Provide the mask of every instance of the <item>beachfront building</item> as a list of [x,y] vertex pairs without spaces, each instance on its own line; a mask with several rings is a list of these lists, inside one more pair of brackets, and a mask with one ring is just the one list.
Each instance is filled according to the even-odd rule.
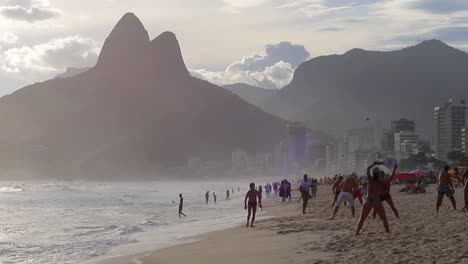
[[307,128],[301,124],[296,122],[297,123],[290,124],[288,127],[287,154],[288,152],[288,165],[290,169],[289,172],[294,173],[303,167],[307,159],[307,148],[308,144],[307,137]]
[[464,127],[463,129],[462,127],[461,136],[462,151],[465,155],[468,154],[468,127]]
[[419,139],[419,135],[414,132],[410,131],[401,131],[399,132],[394,134],[394,150],[396,154],[410,155],[411,154],[417,154],[417,148],[418,144],[417,143]]
[[435,153],[435,157],[442,160],[447,160],[447,154],[451,151],[462,151],[462,139],[459,132],[466,126],[466,102],[464,99],[458,100],[451,100],[441,106],[435,107],[433,113],[433,146]]
[[395,133],[402,131],[408,131],[415,132],[415,121],[406,119],[407,118],[401,118],[400,120],[392,121],[391,123],[392,131]]

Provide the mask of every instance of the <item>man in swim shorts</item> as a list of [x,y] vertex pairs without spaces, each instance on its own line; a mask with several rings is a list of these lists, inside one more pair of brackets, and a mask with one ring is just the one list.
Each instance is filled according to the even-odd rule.
[[340,192],[339,193],[336,204],[333,214],[332,219],[334,219],[340,207],[344,201],[348,202],[351,208],[352,216],[355,217],[355,212],[353,194],[354,193],[358,190],[359,190],[359,186],[355,177],[353,176],[349,176],[341,182],[340,186],[338,187]]
[[[250,190],[246,194],[244,203],[245,205],[245,210],[248,210],[247,223],[246,227],[249,227],[249,222],[251,215],[252,217],[250,227],[252,228],[255,226],[253,226],[255,219],[257,207],[257,197],[258,199],[258,205],[262,208],[261,198],[262,199],[260,192],[258,192],[255,188],[255,184],[251,182],[250,186]],[[247,203],[248,200],[248,205]]]
[[440,173],[438,181],[439,184],[437,188],[438,193],[436,211],[439,212],[439,209],[442,203],[444,196],[447,196],[451,201],[453,207],[456,211],[456,202],[454,196],[455,191],[454,187],[452,183],[451,176],[449,172],[449,166],[445,166],[443,171]]

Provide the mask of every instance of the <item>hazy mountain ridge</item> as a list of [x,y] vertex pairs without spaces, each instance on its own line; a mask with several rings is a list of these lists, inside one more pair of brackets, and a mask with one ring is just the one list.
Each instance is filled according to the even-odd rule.
[[417,45],[394,51],[384,52],[353,49],[342,55],[334,55],[317,57],[301,64],[295,72],[292,82],[283,89],[267,103],[265,109],[286,119],[305,121],[313,128],[341,130],[362,125],[368,117],[372,120],[381,120],[384,124],[392,119],[406,117],[416,120],[418,132],[429,138],[431,133],[432,115],[432,108],[443,103],[449,99],[461,97],[468,98],[468,54],[464,52],[451,47],[438,40],[429,40]]
[[245,100],[250,103],[262,109],[263,109],[271,98],[280,91],[276,89],[268,89],[254,86],[243,83],[234,83],[236,84],[223,85],[222,87],[238,95]]
[[46,174],[52,177],[89,177],[93,178],[110,177],[139,177],[152,175],[170,166],[185,166],[189,157],[196,156],[208,161],[229,160],[234,149],[243,149],[251,153],[259,153],[270,150],[284,135],[285,125],[284,121],[259,109],[220,87],[191,77],[184,63],[178,42],[173,32],[165,32],[150,41],[147,31],[135,15],[128,13],[117,24],[105,42],[96,66],[81,74],[72,77],[55,79],[28,86],[0,99],[0,121],[5,127],[0,133],[0,143],[27,150],[12,156],[7,153],[0,153],[10,159],[23,159],[27,155]]

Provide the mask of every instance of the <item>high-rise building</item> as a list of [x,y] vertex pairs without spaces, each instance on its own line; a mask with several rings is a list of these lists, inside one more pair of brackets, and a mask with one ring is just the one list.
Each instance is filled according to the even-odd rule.
[[468,127],[463,127],[461,131],[461,137],[462,151],[466,156],[468,153]]
[[451,151],[457,150],[462,151],[462,139],[460,135],[462,128],[466,127],[466,102],[464,99],[458,100],[453,100],[451,99],[442,106],[435,107],[433,115],[433,146],[436,158],[444,160],[447,160],[447,154]]
[[392,126],[392,131],[395,133],[397,133],[401,131],[408,131],[415,132],[415,121],[409,120],[405,118],[401,118],[400,120],[392,121],[391,128]]
[[[413,145],[417,150],[417,143],[419,139],[419,134],[418,136],[415,132],[407,131],[401,131],[399,132],[394,134],[394,149],[395,153],[411,154],[415,154],[413,148]],[[408,152],[409,148],[413,149],[409,151]]]
[[302,125],[303,124],[298,123],[294,123],[288,126],[288,132],[288,150],[287,148],[290,172],[295,174],[294,170],[298,170],[303,166],[307,159],[307,128]]

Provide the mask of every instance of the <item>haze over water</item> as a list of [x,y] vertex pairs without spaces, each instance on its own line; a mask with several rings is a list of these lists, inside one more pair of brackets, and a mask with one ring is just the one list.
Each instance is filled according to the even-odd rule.
[[[242,200],[246,187],[238,183],[165,182],[119,183],[97,182],[0,182],[0,250],[0,263],[76,263],[98,257],[136,253],[152,250],[156,247],[165,247],[179,243],[178,239],[197,234],[235,226],[244,221],[242,206]],[[188,217],[179,219],[177,213],[179,192],[184,194],[184,211]],[[226,188],[235,189],[230,202],[224,202]],[[205,206],[204,193],[210,190],[210,204]],[[218,202],[215,206],[212,197],[213,190],[218,195]],[[237,186],[243,187],[241,194],[237,193]]]

